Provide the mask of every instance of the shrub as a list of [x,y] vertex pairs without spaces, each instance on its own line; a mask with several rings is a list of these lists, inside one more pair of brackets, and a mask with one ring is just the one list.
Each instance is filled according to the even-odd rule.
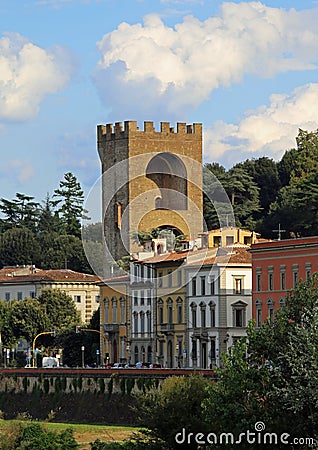
[[44,427],[37,423],[32,422],[27,424],[21,423],[15,426],[15,428],[9,433],[1,437],[0,446],[1,450],[44,450],[69,450],[78,449],[78,445],[74,438],[72,429],[67,429],[60,433],[58,433],[47,431]]

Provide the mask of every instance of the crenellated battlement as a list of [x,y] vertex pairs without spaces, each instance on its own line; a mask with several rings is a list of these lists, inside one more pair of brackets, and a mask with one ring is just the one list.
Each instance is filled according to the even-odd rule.
[[136,121],[125,121],[123,122],[117,122],[114,124],[110,123],[105,125],[98,125],[97,128],[98,140],[100,141],[104,139],[108,140],[128,137],[130,133],[143,133],[148,134],[152,133],[157,135],[161,134],[178,135],[195,135],[195,137],[202,137],[202,124],[200,123],[187,124],[178,122],[176,128],[170,126],[170,122],[160,122],[160,131],[156,131],[153,121],[144,121],[143,130],[139,129]]

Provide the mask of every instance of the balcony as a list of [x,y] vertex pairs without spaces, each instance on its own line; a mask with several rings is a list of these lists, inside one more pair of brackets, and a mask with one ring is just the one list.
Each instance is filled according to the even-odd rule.
[[104,324],[104,332],[107,333],[118,333],[119,331],[119,324]]
[[162,333],[166,333],[166,334],[174,332],[174,324],[168,323],[162,323],[164,324],[160,324],[160,330]]

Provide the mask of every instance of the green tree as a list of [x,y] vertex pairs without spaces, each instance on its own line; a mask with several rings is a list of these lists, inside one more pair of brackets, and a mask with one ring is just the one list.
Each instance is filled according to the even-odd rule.
[[[15,341],[10,324],[10,318],[12,310],[12,303],[6,301],[2,299],[0,299],[0,348],[2,343],[5,347],[7,346],[11,347],[11,346]],[[1,354],[0,357],[1,359]]]
[[55,289],[43,289],[40,295],[37,299],[44,311],[47,317],[47,326],[49,330],[55,330],[58,332],[71,328],[75,328],[76,324],[80,323],[80,315],[72,298],[63,291]]
[[[161,389],[154,387],[148,392],[137,397],[137,402],[138,406],[137,413],[140,414],[140,423],[151,432],[146,434],[148,438],[150,437],[159,443],[164,443],[168,449],[172,449],[176,448],[176,442],[175,438],[176,434],[182,432],[183,428],[194,433],[203,432],[207,430],[203,420],[201,404],[206,396],[206,388],[211,382],[200,376],[191,376],[187,377],[170,377],[165,379],[161,385]],[[187,442],[183,445],[179,443],[178,448],[197,449],[197,444],[188,445]]]
[[[54,232],[50,233],[43,233],[38,237],[38,241],[42,249],[41,258],[38,265],[47,269],[56,269],[65,268],[80,272],[91,273],[93,272],[86,258],[81,239],[72,235],[61,234]],[[98,248],[99,252],[98,255],[101,255],[100,246]]]
[[79,182],[77,180],[76,176],[69,172],[64,175],[64,180],[60,182],[60,188],[54,191],[54,197],[60,198],[54,202],[54,206],[59,205],[58,214],[60,212],[65,234],[73,235],[77,237],[81,237],[81,220],[87,211],[83,208],[84,198],[84,193]]
[[41,305],[37,299],[26,298],[25,300],[15,301],[12,305],[12,310],[10,318],[10,328],[17,341],[25,338],[28,342],[32,342],[35,336],[39,333],[48,330],[48,326],[49,320],[46,313],[45,308]]
[[0,237],[0,261],[2,266],[7,265],[18,265],[35,263],[38,260],[40,249],[33,232],[26,228],[13,228],[4,232]]
[[[259,189],[259,198],[261,210],[261,214],[263,215],[268,213],[270,204],[275,200],[281,183],[280,182],[277,166],[274,160],[267,157],[260,157],[262,158],[247,160],[238,164],[234,167],[242,167],[253,179]],[[254,218],[259,218],[260,214]]]
[[282,187],[288,185],[290,181],[292,172],[293,172],[297,155],[298,154],[297,149],[291,149],[286,151],[281,159],[277,164],[277,168],[280,180],[281,185]]
[[7,229],[14,228],[19,226],[28,228],[29,230],[36,231],[39,213],[39,203],[34,201],[34,197],[19,193],[16,193],[16,198],[10,201],[3,198],[0,199],[0,211],[4,214],[6,221],[7,225]]
[[42,206],[40,206],[39,218],[38,225],[38,231],[42,233],[46,233],[59,232],[61,228],[61,221],[59,217],[57,212],[53,210],[53,206],[54,202],[50,198],[48,193],[45,199]]
[[243,168],[238,165],[230,169],[227,174],[227,178],[223,181],[223,185],[230,199],[234,212],[237,226],[246,227],[253,230],[256,222],[254,218],[255,214],[259,212],[261,209],[259,201],[259,189],[253,179],[244,168]]
[[[242,342],[224,357],[224,369],[218,371],[219,381],[208,388],[208,398],[203,401],[205,420],[213,425],[214,432],[232,432],[237,435],[248,430],[255,431],[254,424],[259,421],[265,422],[267,432],[288,433],[291,437],[309,437],[318,439],[318,392],[316,388],[318,381],[318,360],[317,355],[318,333],[318,274],[316,273],[309,280],[299,282],[294,291],[287,296],[286,305],[277,312],[274,323],[266,322],[258,332],[251,323],[247,333],[247,343]],[[294,447],[291,443],[288,448],[306,449],[307,445]],[[243,444],[237,448],[250,448]]]

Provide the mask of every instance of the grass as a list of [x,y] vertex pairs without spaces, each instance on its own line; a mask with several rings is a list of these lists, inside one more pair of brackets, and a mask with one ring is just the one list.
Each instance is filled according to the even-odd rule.
[[[115,426],[83,424],[75,424],[48,422],[44,422],[36,421],[45,426],[46,429],[55,432],[61,432],[68,428],[72,428],[76,440],[80,445],[80,450],[88,450],[92,447],[88,444],[98,439],[105,442],[121,442],[129,437],[134,432],[138,430],[138,428],[123,426]],[[22,422],[18,420],[0,420],[0,435],[6,433],[14,425]]]

